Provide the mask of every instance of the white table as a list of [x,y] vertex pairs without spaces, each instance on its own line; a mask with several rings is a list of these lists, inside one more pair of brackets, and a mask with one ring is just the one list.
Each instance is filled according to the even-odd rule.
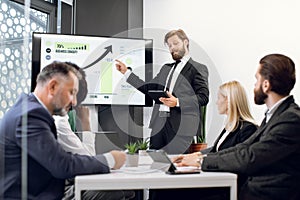
[[81,190],[113,190],[130,189],[128,190],[137,189],[156,189],[179,188],[192,188],[215,187],[230,187],[230,200],[237,200],[237,175],[230,173],[208,172],[201,172],[200,174],[180,175],[168,175],[161,171],[154,172],[148,169],[148,172],[142,173],[131,173],[119,171],[113,171],[109,174],[93,175],[76,176],[75,181],[75,199],[81,199]]

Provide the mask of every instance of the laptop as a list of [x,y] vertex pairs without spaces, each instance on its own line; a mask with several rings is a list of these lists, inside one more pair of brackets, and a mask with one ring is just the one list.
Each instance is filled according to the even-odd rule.
[[151,169],[159,169],[166,172],[168,174],[195,174],[200,173],[200,169],[196,167],[191,166],[185,167],[176,167],[172,162],[168,156],[165,151],[161,150],[148,150],[147,152],[150,157],[152,158],[153,162],[151,166]]

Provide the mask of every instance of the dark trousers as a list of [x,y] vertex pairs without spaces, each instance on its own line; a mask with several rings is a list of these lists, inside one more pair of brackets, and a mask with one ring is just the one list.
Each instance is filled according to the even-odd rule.
[[160,189],[150,190],[149,193],[149,200],[161,200],[165,199],[178,200],[199,199],[204,200],[229,200],[230,198],[230,189],[228,188],[189,188],[185,189]]
[[135,197],[135,195],[134,191],[128,190],[120,190],[102,191],[96,191],[90,190],[92,191],[87,191],[83,192],[82,197],[80,197],[84,200],[127,200],[131,199]]
[[[81,199],[86,200],[127,200],[135,198],[135,191],[129,190],[86,190],[88,191],[83,191],[81,195]],[[65,191],[64,196],[62,200],[74,200],[75,198],[75,188],[73,184],[65,187]]]
[[177,134],[177,130],[174,129],[171,124],[168,118],[161,118],[162,121],[164,121],[164,124],[159,131],[152,130],[150,141],[150,148],[153,149],[158,149],[156,150],[163,149],[168,154],[179,154],[188,153],[189,147],[193,139],[193,136],[191,136],[181,135]]

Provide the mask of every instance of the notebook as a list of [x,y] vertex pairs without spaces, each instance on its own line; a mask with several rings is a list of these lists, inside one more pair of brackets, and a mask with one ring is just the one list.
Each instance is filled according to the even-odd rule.
[[150,157],[152,158],[153,162],[151,166],[152,169],[159,169],[164,171],[168,174],[191,174],[200,173],[200,169],[196,167],[191,166],[185,167],[176,167],[172,162],[168,156],[165,151],[161,150],[148,150],[147,152]]

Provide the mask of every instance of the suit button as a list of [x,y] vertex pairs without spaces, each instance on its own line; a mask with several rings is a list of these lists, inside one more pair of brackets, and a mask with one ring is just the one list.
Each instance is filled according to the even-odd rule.
[[253,181],[251,180],[254,178],[250,177],[248,179],[249,181]]

